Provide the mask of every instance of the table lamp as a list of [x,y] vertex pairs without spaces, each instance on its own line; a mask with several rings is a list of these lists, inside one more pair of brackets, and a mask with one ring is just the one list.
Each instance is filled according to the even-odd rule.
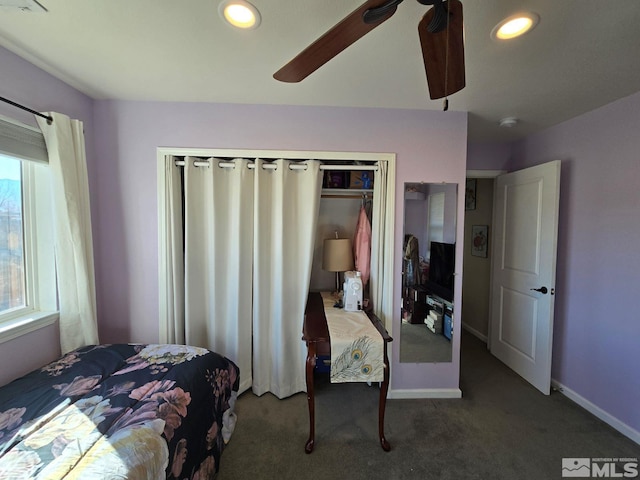
[[324,240],[323,251],[323,264],[322,268],[327,271],[336,272],[336,292],[340,292],[339,272],[351,271],[354,267],[352,244],[351,239],[331,238]]

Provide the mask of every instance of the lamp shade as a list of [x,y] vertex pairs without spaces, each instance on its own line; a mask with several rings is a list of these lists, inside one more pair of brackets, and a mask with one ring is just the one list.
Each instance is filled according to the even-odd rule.
[[350,239],[329,238],[324,240],[323,251],[323,264],[322,268],[327,271],[336,272],[345,272],[353,269],[354,267],[352,244]]

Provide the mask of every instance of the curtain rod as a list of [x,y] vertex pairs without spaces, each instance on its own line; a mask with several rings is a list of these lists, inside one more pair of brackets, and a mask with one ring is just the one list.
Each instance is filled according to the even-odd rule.
[[45,115],[22,105],[0,96],[0,100],[13,106],[21,109],[46,119],[48,124],[51,125],[53,122],[53,118],[50,116]]
[[[319,166],[319,170],[346,171],[378,171],[378,165],[352,165],[334,164],[326,163]],[[193,164],[196,167],[207,167],[210,165],[208,159],[204,159],[199,161],[194,161]],[[306,165],[302,162],[299,164],[292,164],[288,166],[292,170],[306,170]],[[222,168],[230,168],[234,167],[234,163],[231,161],[219,161],[218,166]],[[263,165],[263,169],[276,169],[276,164],[268,163]],[[185,161],[183,160],[175,160],[175,166],[185,166]],[[255,169],[255,164],[249,162],[248,169]]]

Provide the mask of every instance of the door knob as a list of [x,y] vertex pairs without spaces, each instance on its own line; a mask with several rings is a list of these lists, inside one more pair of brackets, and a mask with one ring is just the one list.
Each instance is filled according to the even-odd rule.
[[547,287],[543,286],[539,288],[531,288],[530,290],[536,291],[541,293],[543,294],[547,294],[548,292],[548,291]]

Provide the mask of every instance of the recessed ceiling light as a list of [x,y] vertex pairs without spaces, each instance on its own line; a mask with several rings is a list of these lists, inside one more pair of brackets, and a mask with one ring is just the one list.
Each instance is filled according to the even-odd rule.
[[502,40],[511,39],[523,35],[535,27],[539,21],[539,17],[537,14],[530,12],[524,12],[509,17],[500,22],[491,32],[491,37]]
[[224,0],[219,7],[219,12],[222,18],[232,26],[243,29],[254,29],[259,26],[261,19],[260,13],[255,6],[244,0]]

